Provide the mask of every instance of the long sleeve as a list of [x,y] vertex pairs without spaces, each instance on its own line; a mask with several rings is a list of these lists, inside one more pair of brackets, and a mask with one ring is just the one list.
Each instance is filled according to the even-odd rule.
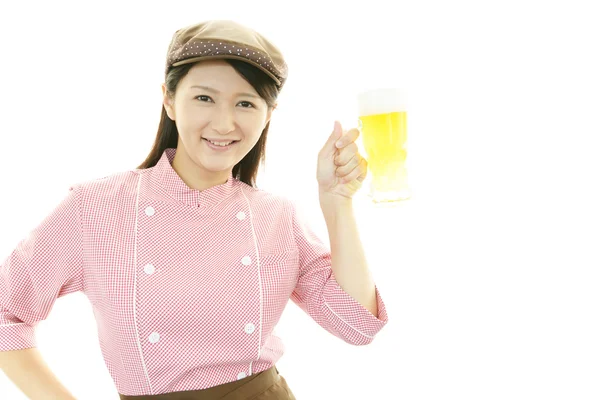
[[36,347],[35,326],[41,321],[47,318],[57,298],[67,294],[83,290],[83,276],[82,227],[80,213],[80,185],[74,185],[69,188],[69,193],[37,227],[31,231],[27,237],[21,240],[13,251],[0,265],[0,351],[15,350]]
[[331,265],[331,252],[321,239],[317,236],[305,220],[300,217],[292,201],[293,229],[299,252],[299,277],[294,291],[291,296],[292,301],[296,304],[321,326],[329,332],[350,344],[357,345],[365,345],[371,343],[375,335],[388,323],[388,317],[384,303],[376,286],[376,292],[379,316],[375,316],[340,287],[335,279]]

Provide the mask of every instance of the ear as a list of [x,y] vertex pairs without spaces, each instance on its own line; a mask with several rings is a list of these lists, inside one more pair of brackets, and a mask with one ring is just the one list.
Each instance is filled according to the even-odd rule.
[[161,86],[163,97],[163,104],[166,112],[168,116],[171,120],[175,121],[175,114],[174,107],[172,103],[172,99],[168,96],[165,83],[164,82]]
[[274,108],[268,108],[265,124],[265,128],[269,122],[272,116],[272,112],[276,109],[277,105],[276,103],[273,107]]

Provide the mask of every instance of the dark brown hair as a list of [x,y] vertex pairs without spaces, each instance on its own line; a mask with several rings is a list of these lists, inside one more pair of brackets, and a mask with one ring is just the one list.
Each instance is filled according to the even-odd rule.
[[[269,108],[274,108],[279,91],[277,84],[269,76],[259,69],[241,60],[225,59],[243,78],[251,84],[256,91],[266,102]],[[175,122],[169,118],[163,105],[161,105],[161,116],[154,144],[145,161],[136,168],[145,169],[156,165],[166,148],[176,148],[179,134]],[[270,125],[270,120],[266,125],[257,143],[240,162],[233,167],[233,177],[253,187],[256,187],[256,179],[261,162],[265,162],[265,150],[268,130]],[[177,86],[182,79],[197,62],[170,68],[165,79],[165,84],[170,97],[174,98]]]

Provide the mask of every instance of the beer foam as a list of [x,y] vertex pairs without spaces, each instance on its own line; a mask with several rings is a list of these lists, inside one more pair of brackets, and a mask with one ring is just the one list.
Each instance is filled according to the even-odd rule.
[[406,96],[405,91],[399,88],[384,88],[365,91],[358,94],[358,108],[359,116],[366,116],[401,111],[406,111]]

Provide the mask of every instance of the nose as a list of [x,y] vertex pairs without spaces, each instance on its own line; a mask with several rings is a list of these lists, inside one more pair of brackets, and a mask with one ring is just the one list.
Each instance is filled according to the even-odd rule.
[[226,135],[235,130],[235,117],[234,112],[229,105],[224,102],[217,108],[217,110],[213,116],[212,122],[212,126],[215,131],[222,135]]

